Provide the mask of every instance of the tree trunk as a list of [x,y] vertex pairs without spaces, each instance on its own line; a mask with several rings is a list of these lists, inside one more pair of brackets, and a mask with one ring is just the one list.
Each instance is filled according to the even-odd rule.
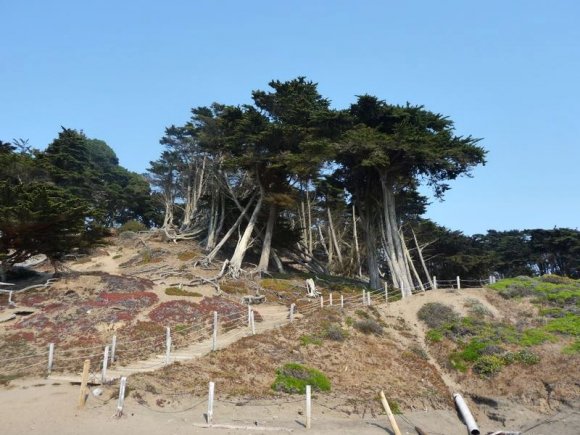
[[411,229],[415,243],[417,249],[418,255],[428,282],[431,289],[433,288],[433,283],[432,278],[428,269],[425,262],[422,252],[425,246],[422,248],[419,246],[417,238],[415,233],[413,229]]
[[313,250],[313,243],[312,226],[311,205],[309,197],[308,187],[308,183],[307,185],[306,191],[307,211],[307,223],[308,247],[308,251],[312,256]]
[[330,210],[331,209],[327,207],[327,211],[329,228],[329,236],[336,252],[340,266],[342,266],[343,262],[343,260],[342,256],[336,235],[335,229],[333,223],[332,216]]
[[236,229],[238,228],[241,223],[254,200],[255,196],[254,194],[248,202],[246,206],[230,229],[229,229],[221,240],[209,254],[206,258],[206,261],[211,262]]
[[260,185],[260,193],[253,212],[242,236],[238,241],[236,247],[229,264],[230,272],[234,278],[240,277],[239,275],[244,257],[249,245],[250,239],[259,215],[263,201],[263,191]]
[[265,235],[263,240],[262,249],[261,255],[258,267],[258,271],[267,272],[268,268],[271,248],[271,243],[273,235],[273,230],[277,215],[277,209],[276,204],[272,203],[270,206],[269,214],[266,229]]
[[396,216],[394,194],[391,185],[387,182],[387,178],[386,174],[381,174],[381,184],[383,196],[383,209],[385,229],[390,257],[391,257],[390,266],[392,275],[396,276],[400,284],[401,292],[403,297],[410,296],[413,285],[413,281],[402,244]]
[[360,250],[358,240],[357,230],[356,217],[355,208],[354,203],[352,207],[353,230],[354,245],[355,249],[356,266],[358,273],[359,278],[362,277],[361,263]]
[[409,265],[421,290],[424,292],[425,290],[424,286],[418,273],[413,262],[408,249],[407,250],[406,244],[404,238],[402,234],[400,234],[401,239],[403,248]]
[[173,222],[174,218],[173,209],[173,198],[171,197],[165,196],[164,201],[164,209],[165,207],[164,219],[162,227],[164,229],[171,228],[174,226]]

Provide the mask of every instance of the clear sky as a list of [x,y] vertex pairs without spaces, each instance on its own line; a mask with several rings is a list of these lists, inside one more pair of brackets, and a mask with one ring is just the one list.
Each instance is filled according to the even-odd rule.
[[185,123],[192,107],[218,102],[237,104],[249,102],[251,89],[265,89],[271,79],[287,80],[303,74],[319,84],[319,90],[338,108],[347,107],[358,94],[369,93],[391,102],[422,104],[455,120],[457,132],[483,138],[481,143],[489,152],[487,165],[474,171],[474,177],[456,180],[443,203],[434,201],[426,215],[438,223],[471,234],[497,229],[580,227],[580,3],[576,0],[387,1],[291,0],[122,1],[0,0],[2,31],[0,39],[0,139],[25,138],[34,146],[42,149],[56,137],[61,126],[84,130],[89,137],[103,139],[115,150],[123,166],[140,173],[162,152],[158,141],[167,125]]

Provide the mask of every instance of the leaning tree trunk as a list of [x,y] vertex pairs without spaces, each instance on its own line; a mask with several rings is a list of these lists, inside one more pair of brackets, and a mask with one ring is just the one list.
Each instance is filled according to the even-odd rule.
[[260,260],[258,266],[258,271],[267,272],[269,263],[271,248],[271,243],[273,235],[273,230],[277,215],[277,209],[276,204],[272,203],[270,206],[269,214],[266,229],[265,235],[263,241],[261,255]]
[[242,264],[245,254],[248,248],[249,242],[259,215],[263,201],[263,191],[260,185],[260,190],[259,197],[253,212],[242,236],[238,241],[234,253],[231,258],[229,266],[231,275],[235,278],[239,277]]
[[250,199],[245,207],[235,222],[226,233],[221,240],[206,257],[205,261],[210,262],[213,260],[223,246],[231,236],[241,223],[254,200],[255,193]]
[[329,237],[330,239],[329,244],[330,242],[336,251],[339,264],[342,268],[343,260],[339,244],[336,236],[336,232],[334,226],[331,211],[330,213],[330,208],[327,207],[327,211],[329,231]]
[[353,203],[352,208],[353,230],[354,246],[355,250],[356,266],[359,278],[362,277],[361,262],[360,251],[358,239],[356,219],[355,206]]
[[383,204],[383,209],[385,230],[387,238],[387,248],[390,259],[389,266],[391,270],[391,274],[396,277],[399,282],[402,296],[405,297],[410,296],[413,286],[413,281],[405,253],[398,226],[395,209],[395,199],[392,185],[388,183],[386,174],[381,174],[381,184],[383,196],[382,200]]
[[431,289],[433,289],[433,283],[430,272],[429,271],[425,262],[424,257],[422,252],[425,246],[424,245],[422,249],[419,244],[415,233],[413,229],[411,227],[411,229],[418,254],[418,255],[428,282]]
[[161,228],[164,229],[172,228],[174,225],[173,221],[174,221],[173,207],[174,207],[173,203],[173,199],[171,196],[165,195],[164,202],[164,210],[165,208],[164,219],[163,224]]

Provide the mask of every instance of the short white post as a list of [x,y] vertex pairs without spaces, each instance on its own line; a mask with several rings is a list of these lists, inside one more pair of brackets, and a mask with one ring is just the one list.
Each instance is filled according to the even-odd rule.
[[371,306],[371,293],[369,290],[367,293],[367,305],[370,306]]
[[13,291],[9,291],[9,295],[8,302],[9,305],[14,305],[14,302],[12,301]]
[[51,374],[52,366],[53,366],[54,354],[54,343],[50,343],[49,345],[48,364],[47,370],[49,375]]
[[111,351],[110,360],[111,364],[113,364],[115,360],[116,346],[117,338],[115,334],[112,338]]
[[388,302],[388,286],[386,282],[384,282],[384,288],[385,302]]
[[493,277],[491,274],[489,277],[489,284],[493,284]]
[[341,301],[341,308],[344,308],[344,297],[341,293],[340,299]]
[[[216,351],[217,349],[217,337],[218,319],[218,315],[216,311],[214,311],[213,314],[213,324],[212,345],[212,351]],[[250,315],[250,322],[251,320],[251,313]]]
[[252,309],[251,314],[251,325],[252,335],[255,335],[256,331],[255,330],[254,311]]
[[323,308],[324,304],[324,300],[322,294],[320,297],[320,307]]
[[433,276],[433,287],[436,291],[438,287],[437,281],[437,277],[435,276]]
[[167,366],[170,362],[170,357],[172,340],[171,337],[170,327],[166,327],[166,348],[165,363]]
[[461,288],[460,277],[458,276],[456,277],[457,285],[457,289],[460,289]]
[[289,316],[290,322],[293,322],[294,320],[294,315],[295,305],[293,302],[290,306],[290,312]]
[[366,292],[363,288],[362,293],[362,300],[363,306],[366,305]]
[[122,416],[123,412],[124,403],[126,386],[127,378],[123,376],[120,380],[119,394],[118,398],[117,409],[117,417],[118,417]]
[[332,306],[333,304],[333,295],[334,294],[330,293],[329,298],[329,305]]
[[209,389],[208,402],[207,421],[210,426],[213,422],[213,410],[214,392],[215,386],[214,382],[209,382]]
[[107,369],[108,365],[109,355],[109,345],[105,346],[103,360],[102,371],[101,382],[104,383],[106,382]]
[[310,429],[311,427],[311,386],[307,384],[306,389],[306,429]]
[[248,312],[247,316],[248,326],[251,326],[251,311],[252,309],[249,303],[248,306]]

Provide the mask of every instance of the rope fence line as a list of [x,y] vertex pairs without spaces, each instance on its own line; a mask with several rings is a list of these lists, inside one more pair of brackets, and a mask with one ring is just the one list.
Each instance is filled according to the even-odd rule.
[[[241,336],[255,333],[252,309],[250,304],[247,313],[239,310],[223,315],[217,315],[217,324],[214,320],[214,312],[195,318],[187,326],[167,327],[165,334],[131,340],[118,340],[116,334],[109,338],[114,343],[111,348],[111,341],[99,345],[82,347],[57,349],[51,344],[49,351],[26,355],[0,359],[0,373],[8,373],[21,371],[47,363],[47,370],[49,374],[54,370],[65,370],[68,362],[80,361],[88,359],[99,361],[104,354],[93,352],[97,349],[111,350],[111,358],[109,369],[122,362],[129,364],[132,359],[138,358],[145,353],[153,354],[165,351],[167,363],[184,357],[171,357],[171,353],[191,347],[193,342],[198,342],[200,347],[208,347],[212,350],[217,350],[218,342],[209,342],[204,345],[203,341],[215,336],[227,333],[230,342]],[[402,299],[399,289],[391,289],[397,294],[389,294],[388,289],[385,285],[385,291],[362,289],[360,294],[345,294],[330,292],[326,296],[312,297],[304,304],[292,304],[289,310],[295,310],[284,319],[274,320],[275,324],[281,321],[280,325],[294,320],[294,313],[306,316],[329,306],[344,308],[387,304]],[[414,286],[410,291],[411,295],[440,289],[461,288],[461,283],[469,287],[482,287],[486,284],[495,282],[495,278],[491,275],[488,280],[474,279],[438,280],[433,276],[433,285],[429,282]],[[15,362],[29,361],[23,367],[14,367]],[[148,360],[132,362],[139,363],[142,369],[148,368],[144,365]],[[45,358],[42,362],[30,363],[34,358]],[[156,364],[150,367],[162,366],[163,363]],[[239,330],[233,334],[229,333],[235,329]],[[262,315],[262,320],[267,322],[266,318]]]

